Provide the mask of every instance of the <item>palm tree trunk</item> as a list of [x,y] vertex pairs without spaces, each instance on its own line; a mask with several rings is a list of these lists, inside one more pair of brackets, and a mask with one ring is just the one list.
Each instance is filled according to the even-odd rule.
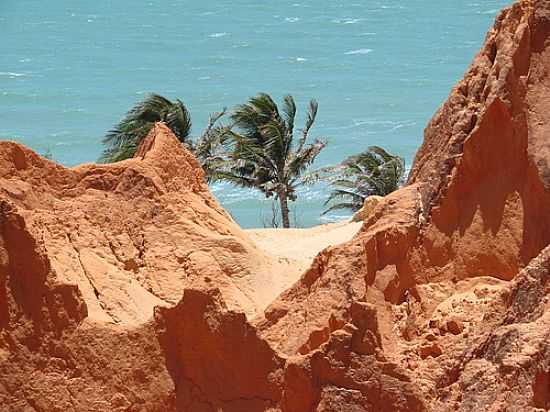
[[280,203],[281,212],[283,228],[290,228],[288,201],[286,191],[282,190],[278,193],[278,196]]

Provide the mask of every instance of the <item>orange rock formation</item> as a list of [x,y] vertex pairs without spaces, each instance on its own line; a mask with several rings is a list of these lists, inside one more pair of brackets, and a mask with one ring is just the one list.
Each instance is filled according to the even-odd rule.
[[469,70],[428,126],[407,186],[381,200],[352,241],[322,251],[294,285],[285,262],[259,250],[210,196],[198,164],[162,124],[155,127],[133,159],[111,165],[87,165],[67,170],[14,143],[0,143],[0,409],[8,411],[288,411],[538,411],[550,409],[550,86],[550,1],[522,0],[501,13]]
[[7,410],[118,410],[165,410],[174,395],[174,385],[169,375],[153,326],[153,308],[176,305],[187,287],[214,285],[221,290],[227,306],[253,317],[284,289],[288,266],[256,248],[209,193],[200,167],[191,154],[184,150],[165,126],[157,124],[136,158],[111,165],[86,165],[73,169],[66,169],[40,157],[28,149],[11,142],[0,142],[0,405],[7,405]]

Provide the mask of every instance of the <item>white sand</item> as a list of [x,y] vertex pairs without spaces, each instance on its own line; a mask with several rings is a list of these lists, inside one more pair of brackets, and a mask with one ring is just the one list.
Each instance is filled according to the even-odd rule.
[[245,231],[252,241],[261,249],[283,261],[291,263],[291,267],[294,273],[290,277],[297,280],[301,274],[309,267],[313,259],[319,252],[327,247],[337,245],[349,240],[357,233],[363,222],[340,222],[331,224],[321,225],[305,229],[250,229]]

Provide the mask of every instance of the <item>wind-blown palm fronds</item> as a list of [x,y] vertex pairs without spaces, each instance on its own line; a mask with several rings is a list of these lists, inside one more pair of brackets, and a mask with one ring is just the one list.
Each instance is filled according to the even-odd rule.
[[151,94],[144,100],[135,105],[127,114],[112,130],[107,133],[102,142],[106,147],[99,161],[107,163],[118,161],[132,157],[140,143],[147,135],[156,122],[164,122],[173,132],[182,143],[191,147],[189,136],[191,128],[191,117],[185,105],[179,100],[173,102],[160,95],[155,94]]
[[260,189],[267,197],[276,196],[280,203],[283,227],[290,227],[288,201],[296,201],[296,189],[302,182],[303,174],[327,144],[323,141],[317,140],[307,145],[309,132],[317,116],[318,104],[313,99],[309,105],[305,127],[301,131],[300,137],[296,139],[295,119],[297,110],[293,96],[285,96],[280,109],[268,94],[261,93],[251,99],[245,104],[236,107],[231,115],[232,125],[223,130],[219,142],[225,147],[226,153],[217,159],[211,175],[213,179],[227,181],[237,186]]
[[227,134],[231,131],[232,126],[226,126],[217,122],[226,114],[227,110],[225,107],[222,111],[211,114],[208,125],[201,136],[200,136],[192,147],[193,152],[201,164],[208,182],[215,180],[216,173],[223,168],[226,162],[226,157],[227,153],[225,149],[225,142],[227,138]]
[[403,181],[405,170],[405,163],[403,158],[390,154],[380,147],[371,145],[368,150],[357,155],[349,157],[338,166],[321,170],[321,174],[330,175],[329,181],[333,189],[325,203],[326,206],[330,205],[322,214],[335,210],[348,209],[355,212],[362,208],[366,198],[372,195],[384,196],[398,189]]

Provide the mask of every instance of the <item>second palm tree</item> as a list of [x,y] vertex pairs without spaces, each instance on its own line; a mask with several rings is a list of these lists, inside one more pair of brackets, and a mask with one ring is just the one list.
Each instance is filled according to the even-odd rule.
[[250,99],[246,104],[236,107],[231,115],[232,127],[225,129],[222,141],[227,149],[225,159],[217,165],[217,170],[212,173],[211,178],[219,180],[224,180],[243,187],[260,189],[267,197],[276,196],[279,201],[283,228],[290,228],[290,223],[288,202],[296,200],[296,189],[304,183],[303,174],[327,144],[323,141],[315,139],[312,143],[307,143],[309,132],[315,121],[319,104],[314,100],[310,101],[304,127],[298,137],[296,136],[295,121],[297,108],[293,96],[284,96],[281,110],[268,94],[262,93]]

